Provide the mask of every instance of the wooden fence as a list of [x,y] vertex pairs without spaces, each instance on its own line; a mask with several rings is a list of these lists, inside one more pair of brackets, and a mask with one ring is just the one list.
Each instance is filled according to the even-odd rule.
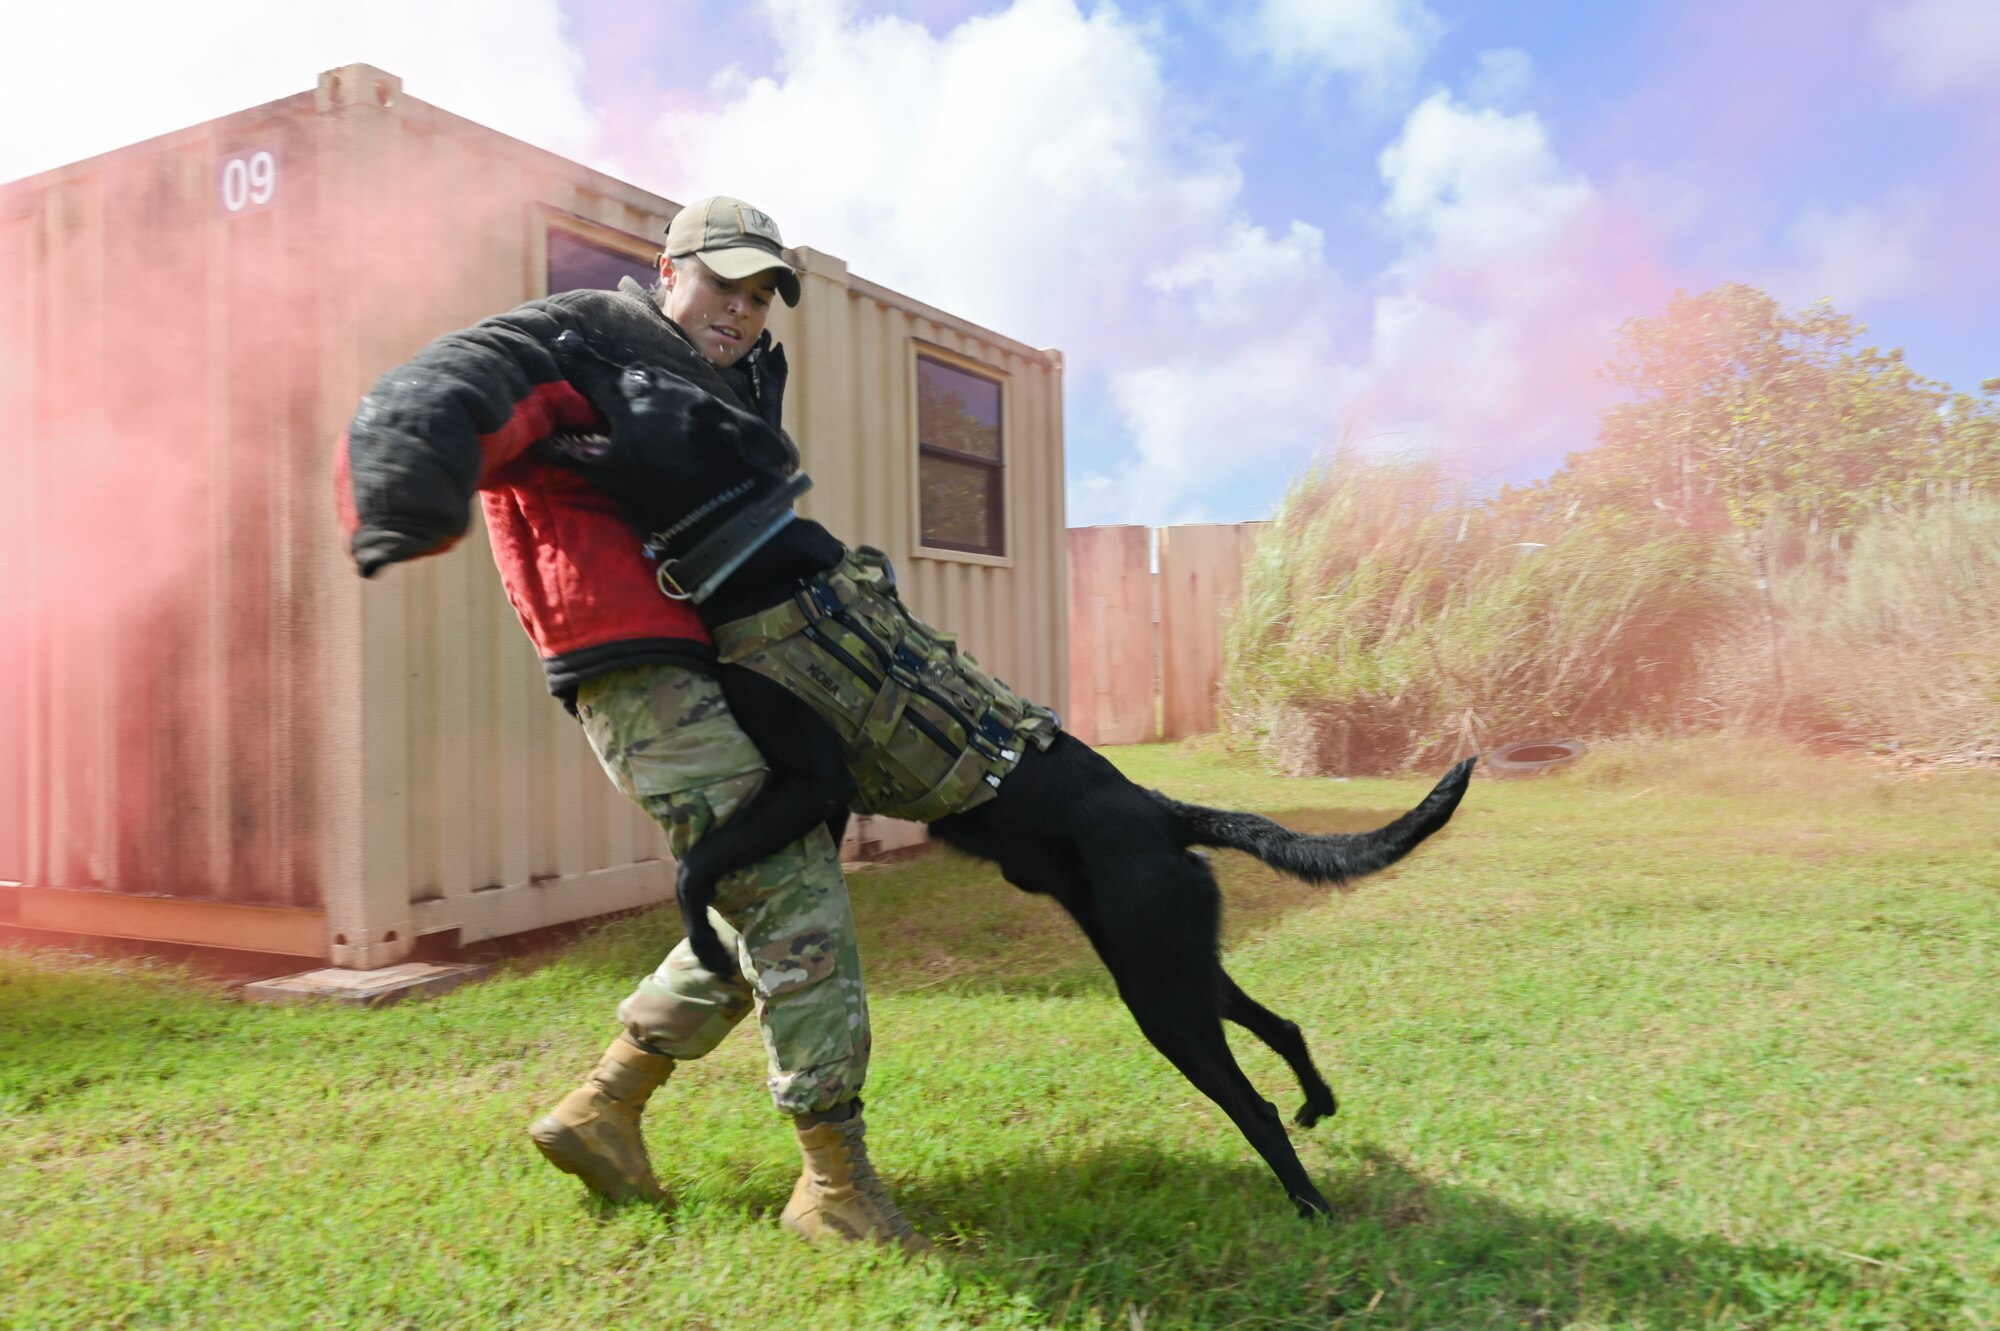
[[1137,525],[1068,529],[1070,694],[1064,727],[1092,744],[1117,744],[1179,738],[1216,729],[1225,619],[1240,595],[1243,565],[1263,522],[1232,524],[1190,524],[1157,530]]

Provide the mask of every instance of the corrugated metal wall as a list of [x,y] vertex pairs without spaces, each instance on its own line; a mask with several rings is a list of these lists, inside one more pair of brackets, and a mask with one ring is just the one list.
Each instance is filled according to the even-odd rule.
[[[664,898],[670,878],[660,831],[605,780],[576,726],[550,698],[476,526],[456,551],[363,582],[352,575],[329,510],[331,444],[373,379],[439,333],[545,293],[546,229],[555,224],[647,257],[676,205],[406,97],[394,76],[353,65],[323,76],[316,91],[8,187],[0,196],[0,311],[10,484],[0,487],[0,614],[23,622],[0,695],[0,881],[13,880],[22,924],[89,915],[97,931],[323,953],[348,966],[389,964],[425,932],[490,937]],[[819,485],[804,508],[848,541],[879,544],[896,557],[910,602],[1026,693],[1053,704],[1064,698],[1060,361],[850,276],[841,261],[807,251],[809,298],[773,321],[795,367],[788,419]],[[941,347],[1004,375],[1008,555],[1003,559],[918,550],[914,370],[918,345]],[[232,211],[217,200],[226,162],[271,154],[272,197]],[[210,903],[165,925],[159,911],[82,910],[74,888]]]
[[[339,567],[331,597],[353,616],[359,653],[347,664],[359,706],[354,762],[333,775],[362,837],[343,848],[328,905],[336,957],[358,966],[394,960],[414,935],[455,930],[462,940],[501,935],[665,899],[672,879],[659,829],[605,779],[575,723],[548,696],[539,665],[503,592],[476,511],[472,530],[450,555],[399,567],[364,585]],[[343,389],[331,395],[331,439],[375,376],[438,334],[544,294],[545,234],[551,209],[635,234],[659,234],[669,216],[667,203],[414,100],[364,72],[358,80],[322,88],[346,173],[339,259],[356,302],[340,321]]]
[[[318,313],[308,256],[317,243],[316,142],[303,96],[43,176],[0,194],[0,342],[8,368],[4,428],[9,512],[0,524],[8,666],[0,726],[0,877],[43,888],[96,889],[283,907],[317,907],[323,887],[315,842],[296,833],[315,818],[312,760],[321,710],[299,702],[318,693],[316,624],[298,590],[330,543],[322,488],[326,447],[316,421],[318,388],[307,348]],[[217,202],[217,165],[254,141],[286,163],[287,205],[227,215]]]
[[[806,250],[806,292],[788,341],[795,363],[808,367],[791,417],[817,486],[800,508],[848,542],[877,544],[894,558],[905,599],[927,622],[955,631],[984,667],[1033,699],[1060,709],[1065,699],[1066,608],[1061,356],[1016,343],[850,274],[840,260]],[[916,461],[916,360],[926,350],[939,350],[986,367],[1003,378],[1007,555],[990,556],[927,548],[921,545]]]

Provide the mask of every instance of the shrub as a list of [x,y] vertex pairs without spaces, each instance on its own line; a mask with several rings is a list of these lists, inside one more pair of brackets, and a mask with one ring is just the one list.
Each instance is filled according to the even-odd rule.
[[1342,459],[1300,480],[1261,539],[1246,571],[1243,598],[1225,640],[1225,722],[1233,734],[1296,773],[1385,769],[1422,764],[1514,739],[1627,730],[1672,711],[1697,664],[1696,649],[1740,614],[1747,587],[1725,543],[1713,536],[1604,512],[1542,532],[1510,522],[1503,507],[1474,503],[1432,466]]
[[[1786,716],[1804,738],[1864,745],[1930,759],[2000,760],[2000,501],[1973,494],[1906,512],[1880,513],[1861,526],[1842,554],[1793,568],[1777,577],[1774,587],[1781,614],[1780,656],[1785,677]],[[1726,720],[1751,720],[1769,693],[1770,645],[1761,628],[1726,635],[1705,654],[1702,691]]]

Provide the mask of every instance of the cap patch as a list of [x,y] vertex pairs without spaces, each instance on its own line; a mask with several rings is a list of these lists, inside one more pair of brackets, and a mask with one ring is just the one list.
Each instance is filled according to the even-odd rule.
[[745,234],[757,236],[781,247],[783,242],[775,222],[770,216],[760,210],[745,204],[739,204],[736,209],[740,227]]

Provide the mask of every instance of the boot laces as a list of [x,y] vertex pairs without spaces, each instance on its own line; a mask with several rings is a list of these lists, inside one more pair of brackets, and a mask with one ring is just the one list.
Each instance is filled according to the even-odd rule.
[[914,1234],[912,1225],[889,1199],[869,1156],[858,1119],[838,1125],[845,1145],[852,1182],[858,1194],[865,1199],[879,1226],[894,1237],[906,1238]]

